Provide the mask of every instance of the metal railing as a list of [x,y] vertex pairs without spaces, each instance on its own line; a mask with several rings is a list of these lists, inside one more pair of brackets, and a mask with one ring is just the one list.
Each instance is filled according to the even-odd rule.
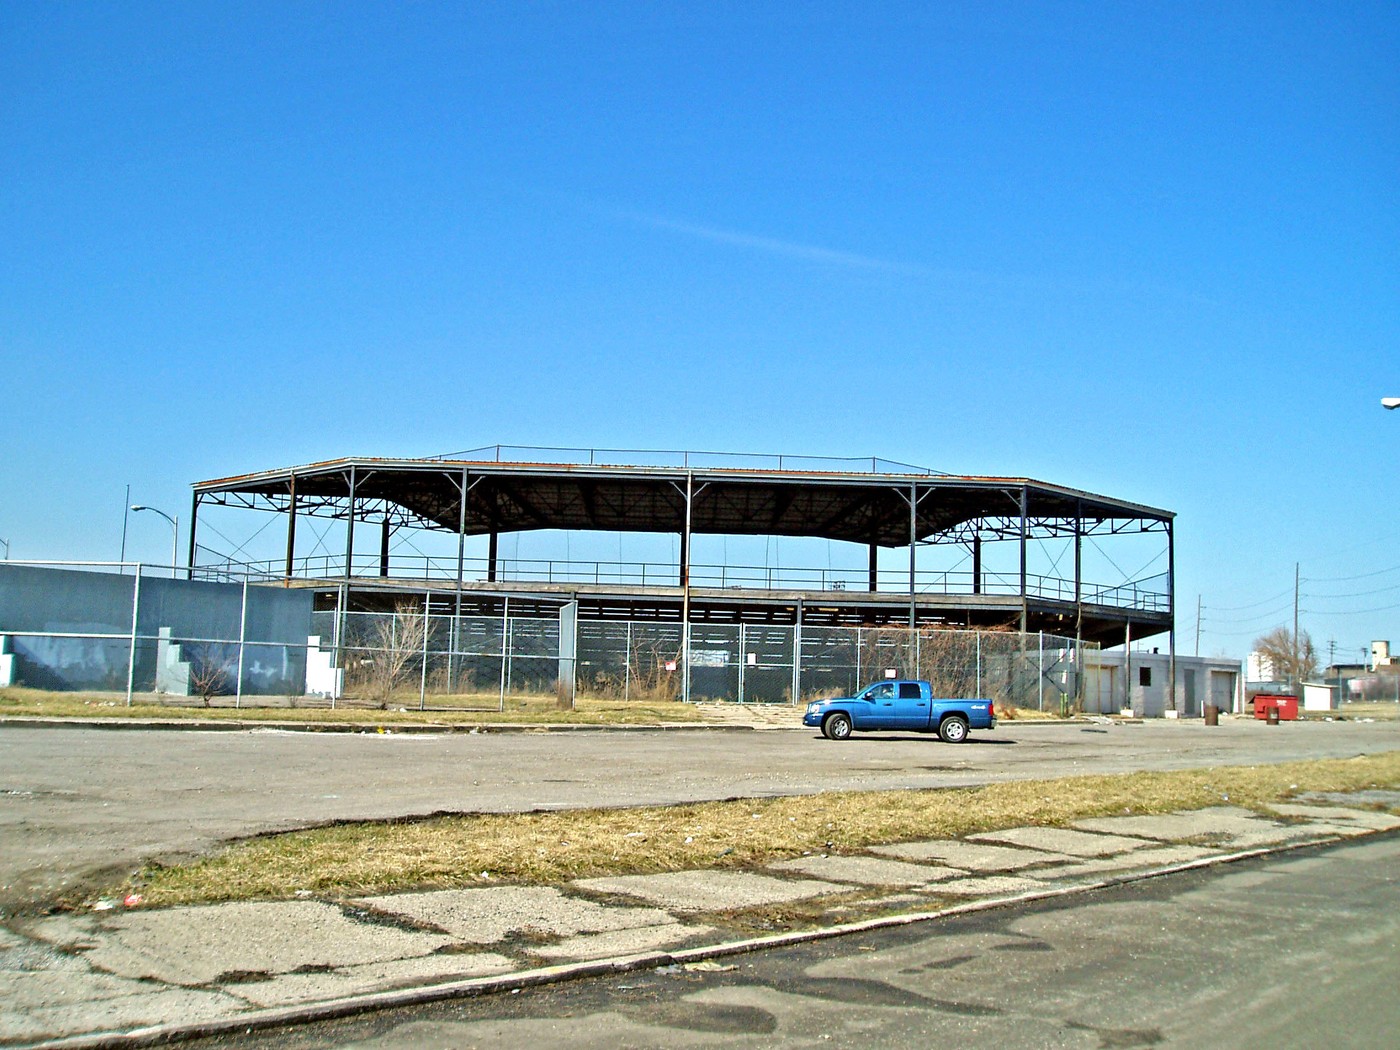
[[576,465],[674,467],[685,469],[748,469],[811,472],[855,473],[937,476],[951,476],[946,471],[874,457],[822,457],[759,453],[737,453],[685,450],[653,450],[510,445],[497,444],[428,457],[432,461],[457,461],[570,464]]
[[[868,571],[851,569],[695,564],[689,569],[692,588],[711,589],[908,594],[908,571],[882,570],[878,576],[878,590],[870,591]],[[497,559],[495,582],[546,585],[591,585],[595,587],[680,587],[676,563],[633,561],[543,559]],[[971,570],[917,570],[914,587],[918,594],[1020,596],[1020,573],[982,572],[979,588]],[[1162,613],[1171,610],[1164,574],[1116,585],[1081,582],[1080,595],[1084,603]],[[267,582],[287,579],[285,558],[242,562],[228,559],[197,565],[194,577],[235,583],[244,579]],[[407,581],[456,580],[457,558],[416,555],[392,555],[388,578]],[[340,581],[347,578],[344,556],[323,555],[293,559],[291,578]],[[1074,581],[1050,575],[1027,573],[1026,596],[1069,602],[1075,601]],[[377,556],[355,555],[350,579],[383,578],[383,564]],[[463,560],[463,580],[482,583],[490,578],[490,561],[479,556]]]

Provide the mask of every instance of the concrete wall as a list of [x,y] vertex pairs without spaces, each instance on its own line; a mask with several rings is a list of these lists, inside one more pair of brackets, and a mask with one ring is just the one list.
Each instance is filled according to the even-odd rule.
[[[160,663],[173,658],[166,648],[176,644],[180,661],[215,660],[231,665],[228,692],[233,692],[243,606],[242,585],[141,576],[126,575],[0,563],[0,637],[9,639],[4,651],[13,655],[12,684],[52,690],[126,690],[135,606],[137,637],[133,689],[144,692],[156,689]],[[304,687],[307,637],[311,632],[312,592],[264,585],[247,588],[246,624],[243,631],[243,693],[271,695],[301,694]]]

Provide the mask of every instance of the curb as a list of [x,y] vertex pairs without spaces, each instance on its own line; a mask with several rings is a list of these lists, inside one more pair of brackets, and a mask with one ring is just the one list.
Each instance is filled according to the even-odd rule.
[[668,952],[654,952],[545,967],[498,976],[467,979],[405,990],[372,993],[312,1004],[256,1010],[236,1017],[207,1022],[152,1026],[127,1032],[97,1033],[37,1043],[10,1044],[6,1050],[112,1050],[153,1045],[337,1019],[362,1013],[510,992],[588,978],[736,956],[883,929],[897,928],[939,919],[1064,898],[1196,870],[1375,837],[1400,834],[1391,830],[1365,832],[1209,857],[1130,874],[1105,876],[1090,882],[974,901],[931,911],[909,913]]
[[[0,716],[0,728],[131,730],[225,732],[242,732],[265,729],[312,733],[410,734],[567,733],[701,732],[809,730],[795,718],[793,725],[693,722],[647,724],[463,722],[458,723],[372,722],[311,722],[250,719],[65,718]],[[1032,728],[1080,725],[1105,725],[1086,718],[1078,717],[1065,719],[999,720],[998,728]],[[1114,719],[1109,725],[1141,725],[1144,719]]]
[[639,732],[755,731],[757,727],[750,725],[695,723],[640,724],[463,723],[441,724],[378,722],[312,722],[245,720],[222,720],[76,719],[19,717],[0,718],[0,728],[129,730],[245,732],[255,730],[281,730],[289,732],[370,734],[445,734]]

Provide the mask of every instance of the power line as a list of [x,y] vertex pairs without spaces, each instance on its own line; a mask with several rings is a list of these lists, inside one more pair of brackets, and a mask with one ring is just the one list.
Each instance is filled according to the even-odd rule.
[[1396,610],[1400,608],[1400,604],[1370,609],[1339,611],[1317,610],[1302,610],[1309,615],[1326,616],[1347,616],[1371,614]]
[[1368,578],[1393,572],[1400,571],[1400,566],[1392,567],[1352,576],[1322,577],[1312,577],[1304,578],[1304,582],[1345,582]]
[[1386,587],[1365,591],[1334,594],[1315,594],[1304,592],[1303,597],[1313,599],[1351,598],[1391,592],[1400,590],[1400,583]]
[[[1216,617],[1209,615],[1203,616],[1203,623],[1213,623],[1217,622],[1231,624],[1259,623],[1267,621],[1283,613],[1291,610],[1292,604],[1288,603],[1273,610],[1243,617]],[[1206,605],[1203,610],[1207,613],[1213,612],[1212,607]]]
[[1236,607],[1207,606],[1210,608],[1226,612],[1231,612],[1244,611],[1267,603],[1276,601],[1291,594],[1291,588],[1274,596],[1259,601]]

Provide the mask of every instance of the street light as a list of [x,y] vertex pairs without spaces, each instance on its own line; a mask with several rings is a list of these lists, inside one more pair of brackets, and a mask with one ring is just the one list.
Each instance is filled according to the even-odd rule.
[[1392,410],[1400,408],[1400,397],[1386,397],[1381,400],[1382,405],[1385,409]]
[[134,512],[149,511],[156,513],[167,520],[171,524],[173,532],[172,539],[172,553],[171,566],[173,579],[178,563],[179,530],[178,517],[174,518],[159,509],[142,505],[132,505],[130,509]]

